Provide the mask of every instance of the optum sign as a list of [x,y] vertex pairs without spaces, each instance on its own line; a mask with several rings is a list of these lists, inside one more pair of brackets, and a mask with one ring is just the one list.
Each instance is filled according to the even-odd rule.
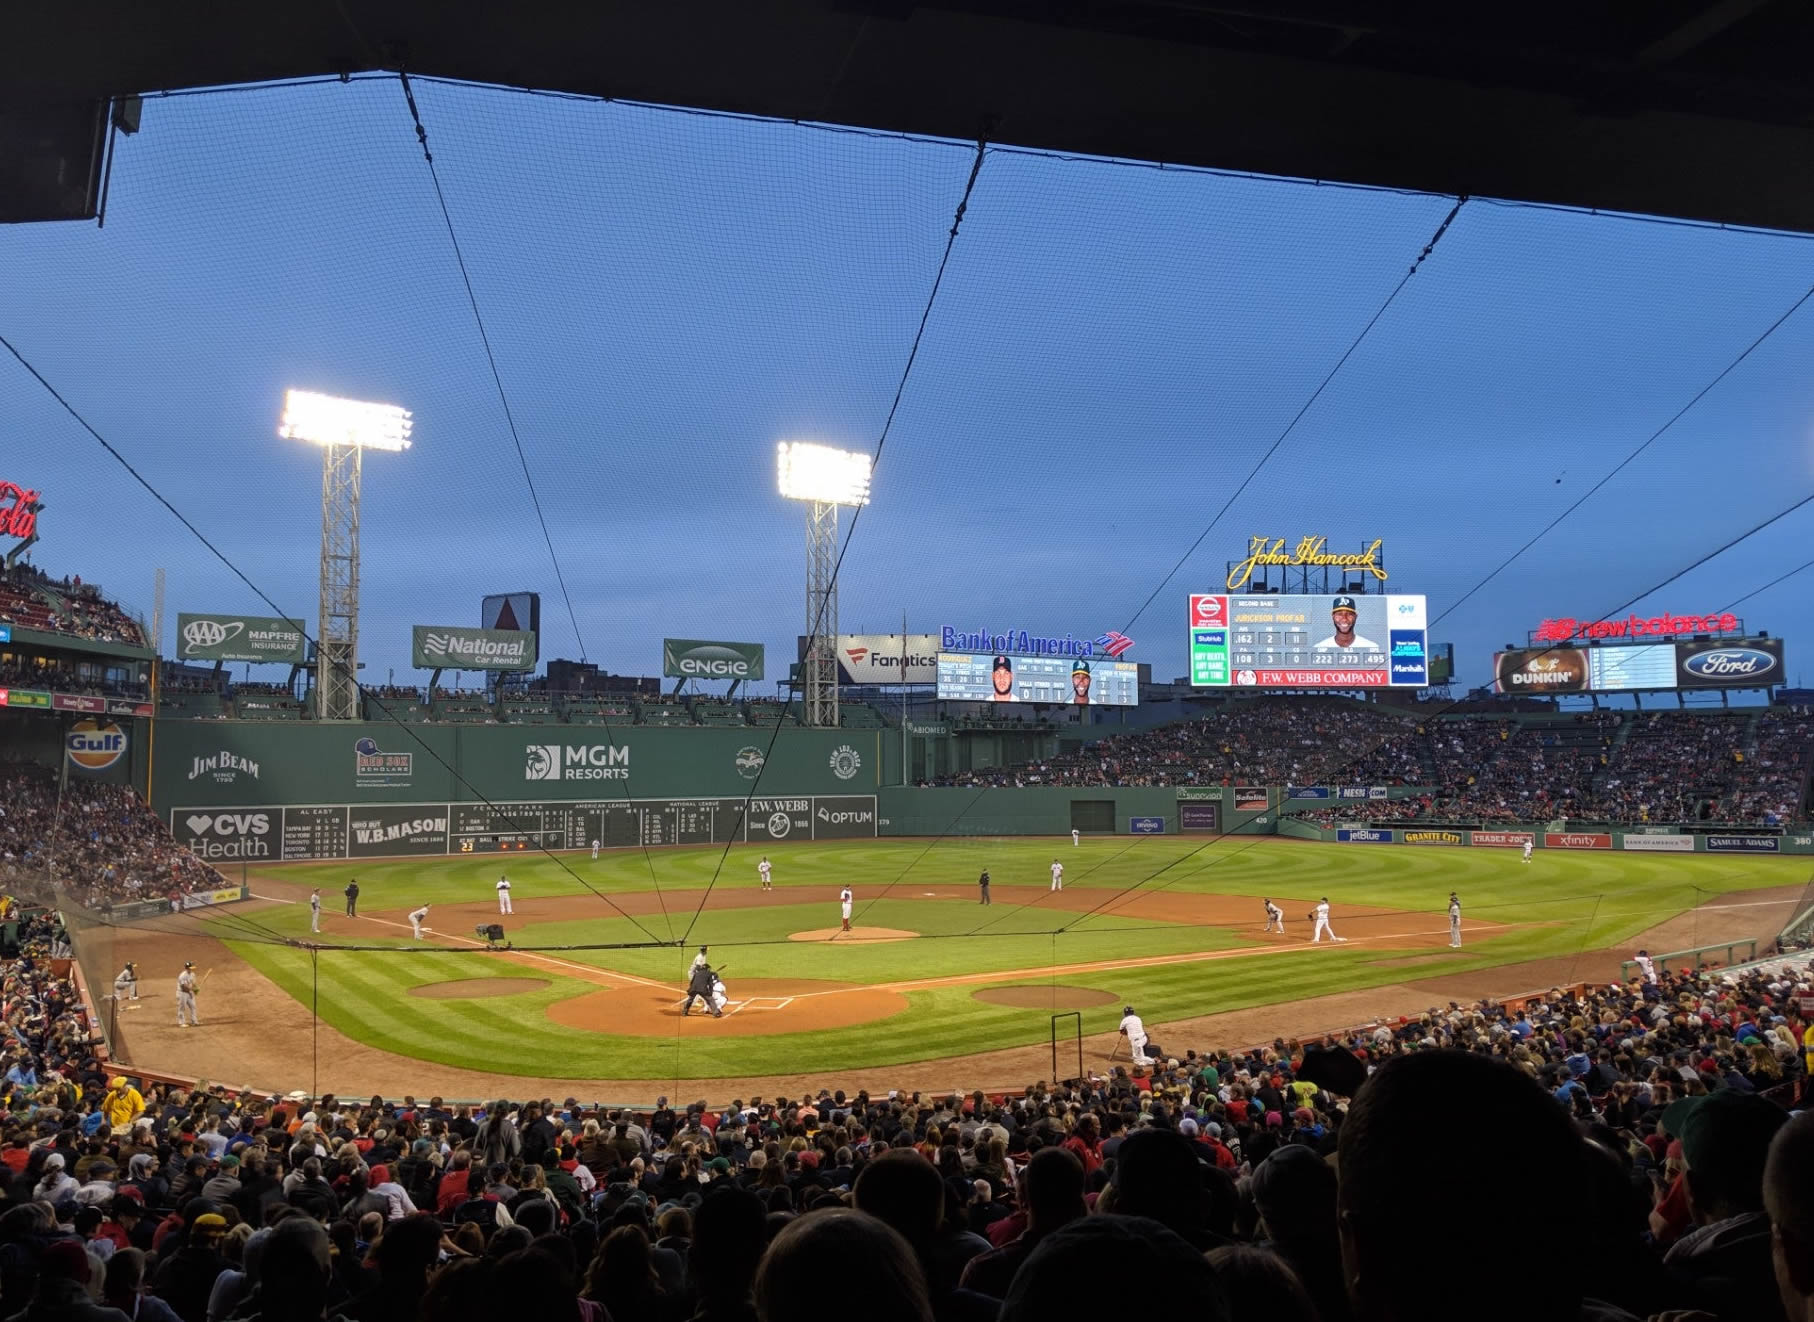
[[764,648],[763,644],[685,639],[663,639],[663,673],[665,677],[709,679],[759,680],[764,677]]

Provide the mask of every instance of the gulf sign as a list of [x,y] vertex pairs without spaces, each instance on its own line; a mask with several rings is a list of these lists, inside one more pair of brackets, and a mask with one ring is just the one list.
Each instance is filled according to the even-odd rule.
[[65,737],[66,757],[71,765],[91,772],[104,770],[114,765],[127,751],[127,735],[115,722],[99,722],[93,719],[82,719],[72,726]]

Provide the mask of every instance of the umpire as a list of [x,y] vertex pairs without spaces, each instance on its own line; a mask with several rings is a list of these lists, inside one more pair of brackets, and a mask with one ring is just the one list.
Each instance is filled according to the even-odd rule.
[[711,967],[701,959],[696,960],[690,971],[687,996],[682,1013],[683,1017],[687,1016],[695,999],[700,1000],[712,1013],[714,1017],[723,1018],[722,1011],[714,1004],[713,991],[716,975]]

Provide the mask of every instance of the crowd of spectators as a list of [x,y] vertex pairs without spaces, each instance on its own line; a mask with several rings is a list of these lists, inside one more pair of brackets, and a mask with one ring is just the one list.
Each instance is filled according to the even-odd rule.
[[1425,788],[1430,792],[1410,799],[1370,800],[1299,815],[1321,825],[1359,820],[1431,819],[1523,824],[1560,819],[1647,823],[1741,822],[1780,826],[1806,813],[1805,791],[1814,762],[1814,716],[1789,711],[1698,713],[1590,712],[1564,721],[1482,717],[1420,721],[1410,714],[1338,700],[1275,698],[1247,703],[1201,718],[1103,738],[1066,752],[1023,763],[950,773],[924,783],[1005,787],[1074,786],[1308,785]]
[[0,623],[11,623],[45,632],[60,633],[93,641],[125,643],[134,646],[145,646],[145,636],[141,625],[95,587],[76,576],[56,580],[27,562],[15,563],[0,576]]
[[[1771,1322],[1806,1316],[1814,1290],[1814,1118],[1790,1119],[1814,1044],[1803,1006],[1814,971],[1789,962],[1741,973],[1662,973],[1656,983],[1560,990],[1511,1005],[1457,1003],[1328,1038],[1236,1050],[1186,1049],[1151,1064],[999,1095],[841,1092],[635,1108],[548,1099],[470,1107],[431,1098],[258,1097],[213,1086],[142,1085],[101,1063],[69,983],[51,973],[55,925],[40,918],[27,925],[25,955],[3,966],[8,1042],[0,1102],[0,1304],[6,1316],[88,1319],[390,1319],[460,1322],[510,1315],[588,1322],[811,1322],[850,1309],[881,1322],[1022,1322],[1115,1309],[1144,1296],[1210,1321],[1377,1322],[1436,1317]],[[1492,1289],[1493,1254],[1541,1265],[1541,1290]]]
[[0,658],[0,688],[34,689],[59,693],[144,700],[149,697],[149,686],[146,682],[122,678],[110,678],[100,673],[98,667],[52,658],[29,658],[14,655]]
[[100,912],[122,902],[163,898],[177,901],[184,894],[221,888],[227,884],[215,870],[176,843],[165,825],[131,786],[102,783],[72,775],[62,787],[51,769],[30,763],[0,763],[0,887],[41,893],[48,878],[61,890]]

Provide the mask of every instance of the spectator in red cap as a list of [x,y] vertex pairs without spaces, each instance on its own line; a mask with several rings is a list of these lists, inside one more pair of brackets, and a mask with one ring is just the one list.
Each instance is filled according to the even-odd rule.
[[76,1239],[66,1239],[49,1244],[39,1259],[37,1286],[28,1305],[8,1322],[130,1322],[127,1315],[116,1309],[95,1303],[90,1287],[98,1278],[100,1265]]

